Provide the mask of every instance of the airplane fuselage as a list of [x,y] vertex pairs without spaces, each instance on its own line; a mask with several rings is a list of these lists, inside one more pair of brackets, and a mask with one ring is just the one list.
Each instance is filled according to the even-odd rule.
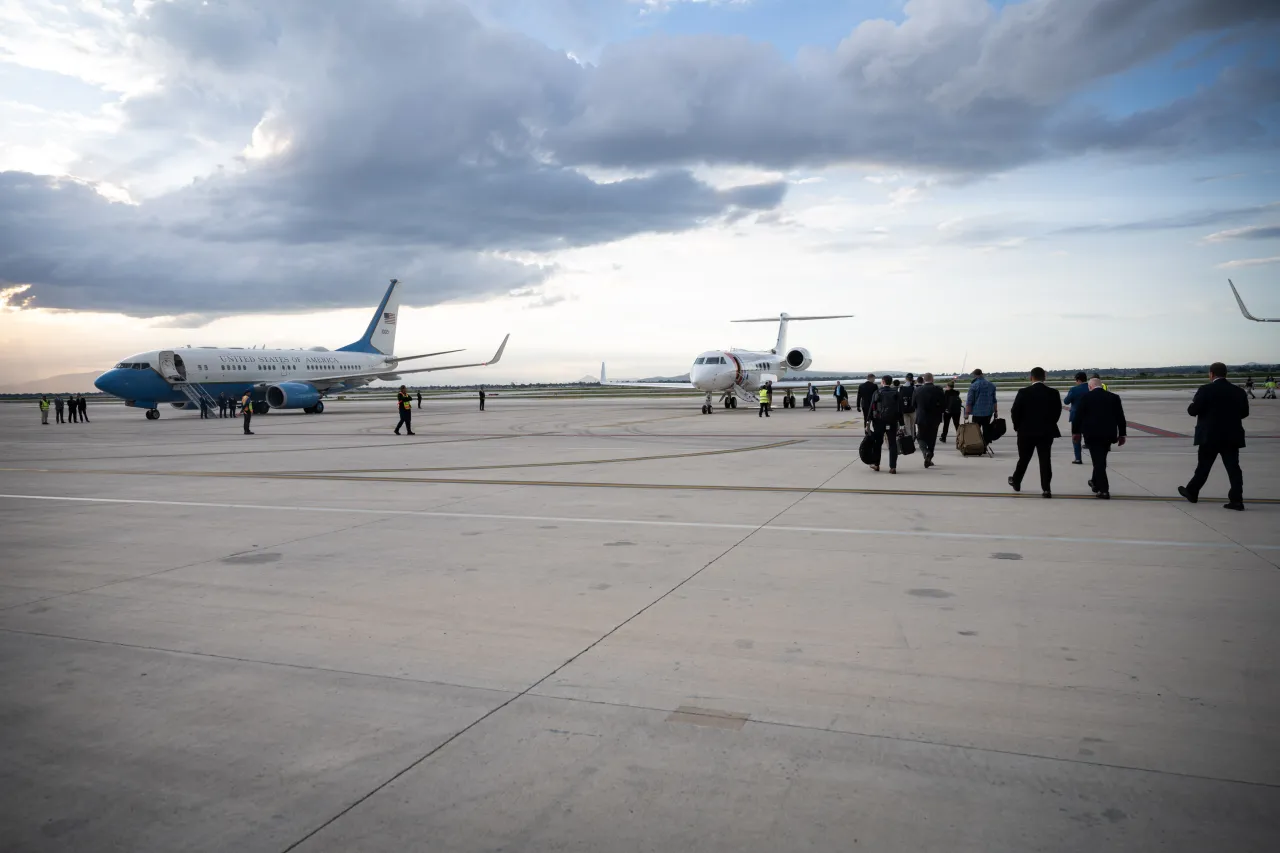
[[[361,387],[378,378],[395,379],[395,359],[382,354],[342,351],[192,347],[183,349],[150,351],[132,355],[101,375],[95,383],[98,388],[140,408],[151,408],[160,403],[187,403],[189,398],[165,378],[161,370],[175,369],[184,382],[197,384],[215,398],[222,394],[237,399],[256,388],[287,382],[305,382],[331,376],[385,370],[384,376],[353,379],[326,389],[325,394]],[[172,367],[162,364],[162,358],[169,355],[175,360]]]
[[736,385],[748,392],[756,392],[768,381],[777,381],[785,377],[788,367],[783,359],[771,352],[758,352],[738,350],[707,351],[697,357],[690,369],[690,382],[699,390],[713,394],[731,391]]

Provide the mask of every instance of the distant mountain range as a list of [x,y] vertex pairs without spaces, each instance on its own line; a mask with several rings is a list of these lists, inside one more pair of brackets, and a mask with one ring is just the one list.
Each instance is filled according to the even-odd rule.
[[100,375],[101,371],[63,374],[35,380],[0,385],[0,393],[18,394],[33,393],[98,393],[92,382]]

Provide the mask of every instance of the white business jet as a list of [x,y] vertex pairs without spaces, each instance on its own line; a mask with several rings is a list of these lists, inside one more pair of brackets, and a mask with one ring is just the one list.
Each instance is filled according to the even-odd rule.
[[247,391],[251,395],[254,413],[265,413],[269,408],[299,409],[308,414],[322,414],[326,395],[358,388],[377,380],[398,380],[402,375],[493,365],[501,359],[509,334],[491,359],[485,362],[402,369],[403,362],[462,351],[452,350],[407,356],[393,355],[399,308],[399,280],[393,279],[361,339],[333,351],[323,347],[281,350],[205,347],[152,351],[131,355],[98,377],[94,384],[103,392],[123,399],[126,405],[144,410],[149,421],[160,417],[159,406],[166,402],[179,409],[198,409],[202,403],[217,409],[219,396],[238,401]]
[[788,372],[805,370],[812,364],[812,354],[803,347],[788,348],[787,331],[789,322],[800,321],[849,318],[854,315],[791,316],[783,313],[776,317],[747,319],[732,321],[739,323],[779,323],[776,347],[767,351],[753,351],[736,349],[704,352],[695,358],[689,372],[690,382],[613,382],[607,380],[602,366],[601,384],[625,387],[674,388],[692,388],[706,393],[702,414],[711,414],[713,410],[713,397],[718,394],[725,409],[736,408],[739,400],[751,405],[756,401],[759,389],[770,381],[774,389],[784,391],[783,408],[795,408],[794,390],[809,387],[829,387],[841,382],[848,386],[857,384],[852,380],[811,381],[803,379],[786,379]]

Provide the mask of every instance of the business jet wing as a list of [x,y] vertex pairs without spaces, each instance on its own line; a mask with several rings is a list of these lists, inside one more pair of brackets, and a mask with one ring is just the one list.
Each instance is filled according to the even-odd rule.
[[796,389],[805,389],[812,385],[816,388],[824,388],[833,387],[837,384],[841,384],[847,387],[855,387],[865,380],[849,378],[847,379],[821,380],[802,380],[798,379],[774,380],[772,384],[772,388],[785,390]]
[[1228,278],[1228,282],[1241,312],[1246,319],[1257,322],[1280,322],[1280,318],[1261,318],[1253,316],[1247,309],[1242,299],[1232,281]]
[[696,390],[695,386],[690,382],[636,382],[607,380],[606,365],[602,361],[599,382],[600,386],[669,389],[676,390]]
[[368,382],[380,379],[393,380],[405,374],[431,372],[493,365],[500,361],[510,336],[507,334],[494,355],[489,361],[473,363],[445,365],[407,370],[400,370],[395,368],[344,374],[338,374],[310,379],[305,381],[322,391],[351,382]]

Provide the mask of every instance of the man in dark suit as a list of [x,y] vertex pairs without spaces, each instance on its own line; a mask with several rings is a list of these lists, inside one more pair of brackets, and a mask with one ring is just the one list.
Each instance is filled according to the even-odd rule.
[[1196,502],[1216,458],[1220,455],[1229,479],[1228,503],[1223,508],[1240,511],[1244,509],[1243,500],[1243,479],[1239,461],[1239,450],[1245,446],[1245,433],[1241,422],[1250,415],[1247,396],[1241,388],[1227,381],[1226,365],[1218,361],[1210,366],[1211,382],[1198,389],[1188,409],[1188,414],[1197,418],[1193,444],[1198,447],[1198,462],[1195,472],[1187,485],[1178,487],[1178,493],[1192,503]]
[[1016,491],[1020,491],[1021,483],[1033,453],[1038,457],[1043,498],[1051,498],[1052,469],[1050,455],[1053,440],[1061,435],[1057,423],[1062,413],[1061,393],[1044,384],[1045,374],[1044,368],[1036,367],[1030,373],[1031,385],[1020,390],[1017,394],[1010,412],[1013,428],[1017,435],[1017,445],[1019,457],[1014,474],[1008,480],[1010,486]]
[[925,469],[933,466],[933,459],[938,429],[942,420],[945,403],[943,391],[933,383],[934,376],[927,372],[923,374],[923,384],[915,389],[915,427]]
[[876,378],[874,374],[867,374],[867,380],[860,384],[857,390],[855,401],[856,410],[863,413],[863,417],[869,432],[871,423],[871,404],[877,392]]
[[1086,393],[1078,399],[1072,423],[1074,433],[1081,436],[1090,454],[1094,472],[1088,483],[1099,499],[1110,499],[1108,478],[1106,469],[1107,457],[1113,444],[1124,445],[1126,441],[1126,419],[1119,396],[1102,388],[1100,379],[1090,379],[1088,383]]

